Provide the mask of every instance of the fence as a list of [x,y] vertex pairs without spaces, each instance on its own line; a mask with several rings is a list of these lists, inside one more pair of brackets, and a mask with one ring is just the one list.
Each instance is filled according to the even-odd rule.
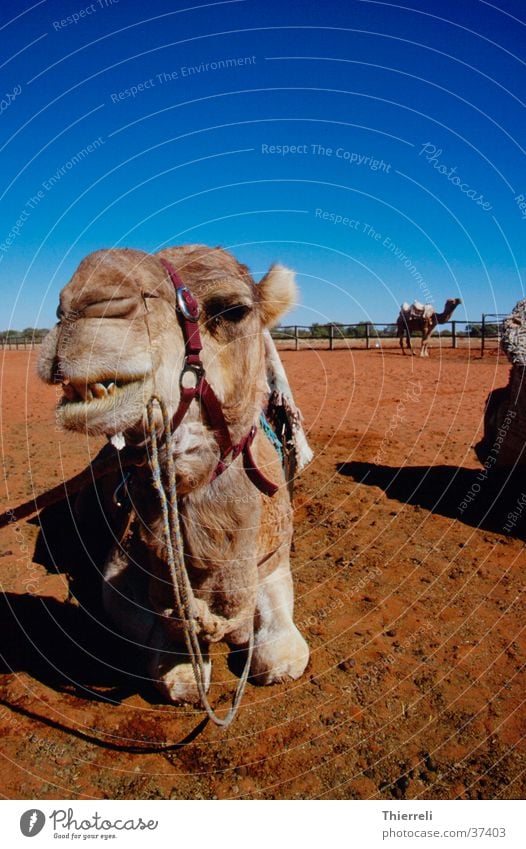
[[[303,326],[299,325],[276,327],[271,333],[279,349],[299,350],[303,348],[324,348],[330,350],[346,348],[354,349],[387,348],[400,347],[396,332],[396,326],[392,323],[366,322],[352,324],[332,323],[324,325]],[[489,350],[498,348],[502,332],[502,327],[506,314],[483,314],[481,320],[476,322],[452,320],[440,326],[433,333],[434,346],[480,350],[481,357]],[[417,340],[421,334],[414,333],[411,338]]]
[[[332,350],[342,348],[361,349],[399,347],[399,342],[396,333],[396,327],[393,323],[361,322],[353,324],[331,323],[323,325],[304,326],[298,325],[278,327],[272,330],[272,335],[279,349],[299,350],[303,348],[325,348]],[[479,349],[482,357],[486,351],[498,349],[506,314],[482,314],[481,320],[475,322],[451,320],[435,330],[432,337],[435,345],[459,348]],[[33,336],[20,334],[0,334],[0,347],[5,350],[29,350],[41,344],[44,335],[36,332]],[[418,339],[421,334],[412,334],[413,339]]]
[[481,356],[484,356],[488,341],[496,339],[499,344],[503,330],[504,322],[507,317],[507,314],[482,314],[481,329]]
[[30,350],[41,344],[43,337],[39,336],[7,335],[0,335],[0,348],[3,350]]

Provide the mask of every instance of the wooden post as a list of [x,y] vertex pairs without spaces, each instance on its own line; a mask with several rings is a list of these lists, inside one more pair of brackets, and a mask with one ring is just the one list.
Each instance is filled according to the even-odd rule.
[[370,345],[369,343],[370,339],[370,335],[369,330],[370,326],[370,322],[366,322],[365,325],[365,333],[366,345],[366,349],[369,349]]
[[330,323],[329,328],[329,350],[333,350],[334,329],[334,325]]
[[482,313],[481,332],[481,359],[484,355],[485,341],[485,321],[486,315]]
[[456,335],[456,320],[452,320],[451,322],[452,330],[452,348],[454,349],[457,347],[456,342],[457,342]]

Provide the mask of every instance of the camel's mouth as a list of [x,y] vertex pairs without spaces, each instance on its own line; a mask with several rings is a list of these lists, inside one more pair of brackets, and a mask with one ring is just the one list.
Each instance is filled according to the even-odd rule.
[[60,424],[67,429],[78,431],[86,430],[91,434],[114,434],[134,426],[142,419],[145,404],[149,396],[150,386],[149,375],[123,377],[113,376],[109,377],[97,376],[97,379],[61,378],[62,396],[58,405],[58,415]]
[[94,382],[90,382],[86,380],[76,380],[64,379],[61,383],[63,393],[62,404],[88,404],[92,402],[107,399],[115,401],[119,393],[128,388],[133,384],[140,384],[144,380],[130,379],[120,379],[113,377]]

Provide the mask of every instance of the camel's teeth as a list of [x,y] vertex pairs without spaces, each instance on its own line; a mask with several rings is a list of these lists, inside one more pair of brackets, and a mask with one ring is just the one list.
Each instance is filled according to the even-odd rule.
[[95,398],[105,398],[107,394],[106,389],[103,384],[99,383],[90,384],[89,389],[92,393]]
[[95,399],[100,400],[115,396],[122,385],[118,381],[114,381],[110,379],[93,382],[75,381],[65,378],[61,380],[63,395],[67,401],[87,403]]
[[88,382],[74,382],[67,379],[61,380],[63,394],[67,401],[78,402],[82,401],[86,403],[96,399],[105,399],[109,396],[114,396],[118,389],[118,384],[110,380],[106,381]]

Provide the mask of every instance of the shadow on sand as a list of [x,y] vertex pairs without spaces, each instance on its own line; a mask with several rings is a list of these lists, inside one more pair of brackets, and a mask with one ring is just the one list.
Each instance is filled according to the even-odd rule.
[[526,492],[526,482],[520,473],[490,470],[485,478],[483,470],[475,470],[450,466],[415,466],[393,467],[362,462],[348,462],[337,465],[337,471],[357,482],[382,489],[388,497],[403,503],[420,506],[433,513],[442,515],[480,529],[524,539],[526,535],[523,509],[510,532],[505,527],[510,512],[519,510],[516,503]]
[[70,503],[66,500],[42,511],[31,523],[40,526],[32,561],[45,567],[49,574],[64,574],[70,598],[67,602],[39,594],[38,578],[29,585],[30,593],[4,593],[0,595],[0,672],[24,670],[50,687],[85,699],[117,703],[137,692],[150,703],[165,702],[142,671],[145,667],[145,650],[118,634],[105,617],[101,604],[102,568],[111,546],[115,540],[113,530],[98,507],[89,512],[89,522],[79,522]]

